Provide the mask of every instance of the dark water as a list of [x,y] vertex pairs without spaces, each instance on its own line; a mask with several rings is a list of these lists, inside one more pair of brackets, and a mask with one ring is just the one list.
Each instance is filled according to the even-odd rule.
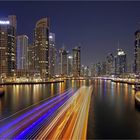
[[111,81],[95,80],[93,86],[94,84],[94,88],[91,101],[89,119],[87,137],[89,139],[97,138],[95,139],[103,138],[107,138],[105,139],[112,138],[140,138],[140,111],[135,108],[134,95],[135,94],[133,89],[131,85],[117,83],[112,83]]
[[78,88],[83,85],[87,85],[92,81],[86,80],[88,81],[82,80],[75,80],[77,81],[72,80],[68,80],[62,83],[41,84],[36,85],[11,85],[5,86],[5,95],[2,97],[0,97],[0,119],[2,119],[11,115],[21,110],[37,103],[45,99],[47,99],[54,96],[58,94],[60,94],[67,90],[71,88]]
[[88,139],[99,138],[140,138],[140,111],[135,108],[134,95],[134,91],[131,85],[123,84],[116,84],[109,81],[97,80],[87,80],[79,81],[69,80],[62,83],[53,84],[33,85],[21,85],[5,86],[6,91],[4,96],[0,98],[0,119],[7,117],[12,114],[45,99],[55,96],[57,94],[62,94],[66,90],[72,87],[77,88],[83,85],[88,85],[93,84],[94,87],[90,106],[89,119],[87,137]]

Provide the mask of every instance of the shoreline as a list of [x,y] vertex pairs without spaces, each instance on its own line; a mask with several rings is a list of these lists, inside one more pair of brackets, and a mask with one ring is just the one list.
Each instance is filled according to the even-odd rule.
[[138,82],[134,82],[119,80],[121,81],[117,80],[112,80],[111,78],[111,82],[119,83],[123,83],[131,85],[140,85],[140,83]]
[[26,85],[35,84],[45,84],[56,83],[60,83],[65,81],[63,80],[59,80],[55,81],[51,81],[39,82],[11,82],[13,83],[9,82],[5,83],[0,83],[0,85],[23,85],[28,84]]

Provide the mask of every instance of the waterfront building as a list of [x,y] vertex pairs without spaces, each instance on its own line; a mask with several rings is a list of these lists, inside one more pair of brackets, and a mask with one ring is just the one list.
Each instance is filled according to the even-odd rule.
[[17,25],[16,16],[14,15],[9,15],[8,17],[4,18],[0,18],[0,76],[3,77],[10,77],[15,75],[16,73],[16,29]]
[[121,75],[127,72],[127,65],[126,58],[126,54],[122,49],[118,49],[117,52],[117,54],[115,58],[115,74],[117,75]]
[[56,73],[55,74],[56,70],[56,61],[57,53],[55,45],[55,34],[53,33],[49,33],[49,61],[50,67],[49,65],[50,69],[49,67],[50,72],[48,73],[50,73],[50,77],[54,77]]
[[91,64],[90,69],[91,73],[91,77],[95,77],[96,75],[96,64]]
[[17,70],[22,70],[26,72],[27,72],[29,67],[28,64],[28,60],[29,62],[28,57],[28,36],[26,35],[21,35],[17,36],[17,62],[16,60],[17,64]]
[[138,74],[140,73],[140,30],[137,30],[135,33],[135,47],[134,58],[135,56],[134,61],[134,72]]
[[33,44],[29,44],[28,47],[28,65],[29,71],[32,70],[36,69],[35,68],[35,63],[34,61],[35,57],[34,59],[35,55],[34,50],[34,45]]
[[106,75],[113,75],[114,73],[114,57],[112,53],[109,53],[106,58]]
[[106,61],[102,61],[101,66],[101,75],[105,76],[106,74],[106,70],[107,66],[106,65]]
[[81,70],[80,75],[83,76],[84,76],[84,67],[86,66],[82,65],[81,68]]
[[96,64],[96,76],[101,76],[102,72],[102,67],[100,62],[99,62],[97,63]]
[[84,69],[84,77],[86,77],[90,76],[90,71],[88,66],[85,66]]
[[60,49],[59,52],[59,75],[63,76],[67,76],[68,72],[67,74],[68,70],[68,51],[66,51],[66,50],[64,47]]
[[34,45],[33,44],[29,44],[28,47],[28,72],[30,76],[32,76],[36,73],[35,68],[35,58]]
[[73,68],[72,70],[73,66],[73,59],[72,55],[68,55],[68,73],[67,71],[68,75],[68,76],[72,76],[73,74]]
[[48,18],[43,18],[41,19],[36,23],[34,35],[34,44],[35,60],[35,68],[37,76],[39,74],[41,78],[48,78],[49,76],[49,22]]
[[75,77],[79,77],[80,75],[80,73],[81,69],[80,71],[81,67],[81,49],[78,45],[78,47],[73,48],[72,52],[73,50],[73,76]]

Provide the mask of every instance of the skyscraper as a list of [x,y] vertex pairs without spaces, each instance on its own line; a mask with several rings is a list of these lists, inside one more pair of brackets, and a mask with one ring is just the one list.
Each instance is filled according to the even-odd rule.
[[137,30],[135,33],[135,51],[134,56],[135,54],[135,59],[134,62],[135,60],[134,65],[134,72],[138,74],[140,73],[140,30]]
[[29,44],[28,47],[28,71],[32,73],[32,74],[35,73],[35,59],[34,46],[33,44]]
[[68,57],[68,73],[67,71],[68,75],[68,76],[72,76],[73,72],[72,70],[73,66],[73,59],[72,55],[69,54]]
[[55,46],[55,34],[54,33],[50,33],[49,36],[49,59],[50,69],[49,67],[50,71],[51,72],[49,72],[51,77],[55,76],[56,72],[55,74],[56,66],[56,56],[57,54]]
[[66,50],[64,47],[60,49],[59,52],[59,74],[62,76],[67,76],[68,68],[68,51],[66,51]]
[[36,24],[34,37],[34,41],[35,57],[35,66],[36,72],[37,70],[41,77],[42,78],[48,78],[49,76],[49,20],[47,18],[43,18],[39,20]]
[[105,76],[106,74],[106,70],[107,66],[106,65],[106,61],[102,61],[101,64],[101,75]]
[[97,63],[96,64],[96,76],[101,76],[102,70],[102,66],[100,62],[99,62]]
[[115,58],[115,74],[120,75],[126,73],[127,71],[126,72],[127,68],[126,55],[126,54],[122,49],[118,49],[117,52],[117,54]]
[[73,50],[73,76],[75,77],[79,77],[80,75],[80,73],[81,69],[80,71],[81,65],[81,48],[79,47],[75,47]]
[[113,63],[114,65],[114,57],[112,53],[109,53],[106,58],[106,73],[107,75],[111,75],[114,74],[114,68]]
[[27,71],[29,67],[28,66],[28,37],[25,35],[19,35],[21,36],[17,36],[17,70],[22,70]]
[[9,76],[13,76],[15,74],[16,68],[16,16],[12,15],[11,15],[6,18],[1,18],[0,21],[0,76],[4,77]]

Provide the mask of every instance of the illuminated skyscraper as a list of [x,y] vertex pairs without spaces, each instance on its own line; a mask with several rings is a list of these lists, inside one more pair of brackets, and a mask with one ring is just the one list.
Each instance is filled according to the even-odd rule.
[[114,62],[114,57],[112,53],[109,53],[106,58],[106,73],[107,75],[111,75],[114,74],[114,64],[113,66]]
[[17,36],[17,70],[23,70],[27,71],[28,69],[28,37],[25,35],[19,35],[21,36]]
[[35,74],[35,59],[34,46],[33,44],[29,44],[28,47],[28,71],[33,74],[34,72]]
[[96,76],[101,76],[102,70],[102,66],[100,62],[99,62],[97,63],[96,64]]
[[73,69],[73,59],[72,55],[68,55],[68,73],[67,71],[68,76],[72,76],[73,72],[72,69],[73,71],[72,67]]
[[62,76],[67,76],[68,68],[68,50],[67,52],[65,48],[61,48],[59,51],[59,74]]
[[80,47],[75,47],[73,50],[73,76],[75,77],[79,77],[80,75],[80,73],[81,69],[80,71],[81,65],[81,52]]
[[91,76],[94,77],[96,76],[96,64],[91,64],[90,71],[91,69]]
[[1,18],[0,21],[0,76],[4,77],[7,76],[13,76],[15,74],[16,68],[16,16],[12,15],[11,15],[6,18]]
[[51,77],[55,76],[56,72],[55,74],[56,66],[56,55],[57,51],[56,53],[55,42],[55,34],[54,33],[50,33],[49,36],[49,59],[50,69],[49,67],[50,71],[50,75]]
[[126,55],[126,54],[122,49],[118,49],[117,52],[117,54],[115,58],[115,74],[120,75],[126,73],[127,71],[126,72],[127,68]]
[[47,18],[43,18],[39,20],[36,24],[34,38],[34,42],[35,58],[35,70],[39,72],[40,76],[43,78],[48,78],[49,74],[49,22]]
[[134,73],[135,71],[138,75],[140,72],[140,30],[137,30],[135,33],[135,54],[134,52],[135,56],[135,60],[134,67]]

